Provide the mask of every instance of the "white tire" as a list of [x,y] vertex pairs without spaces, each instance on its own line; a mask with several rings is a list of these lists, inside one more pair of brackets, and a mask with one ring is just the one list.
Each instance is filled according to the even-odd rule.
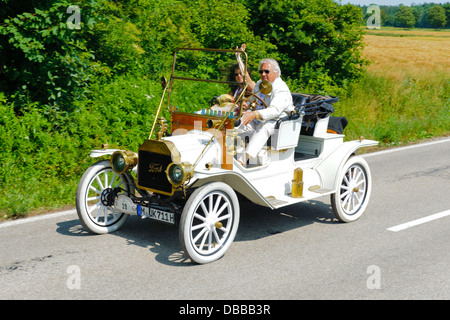
[[86,229],[93,233],[100,234],[110,233],[115,231],[121,227],[127,219],[128,215],[115,210],[113,206],[106,203],[108,192],[115,188],[120,187],[126,191],[128,187],[125,177],[114,173],[109,160],[104,160],[96,163],[88,168],[83,175],[79,182],[76,197],[76,207],[79,218]]
[[235,192],[231,187],[224,183],[220,182],[212,182],[196,189],[189,198],[183,210],[180,222],[179,236],[181,245],[187,257],[196,263],[203,264],[215,261],[221,258],[229,248],[235,237],[238,228],[240,215],[239,202]]
[[344,165],[340,175],[338,178],[338,186],[335,194],[331,194],[331,200],[332,208],[337,219],[343,222],[351,222],[359,219],[364,212],[368,204],[371,192],[371,188],[372,180],[369,166],[364,159],[358,156],[354,156],[349,158]]

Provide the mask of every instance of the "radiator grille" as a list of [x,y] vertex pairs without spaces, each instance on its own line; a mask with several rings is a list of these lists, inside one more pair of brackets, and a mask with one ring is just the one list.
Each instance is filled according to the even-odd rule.
[[163,193],[172,194],[172,184],[168,180],[166,174],[166,170],[168,166],[172,161],[170,155],[165,155],[143,150],[139,150],[139,155],[138,178],[138,185],[143,188],[150,189],[156,191],[160,191]]

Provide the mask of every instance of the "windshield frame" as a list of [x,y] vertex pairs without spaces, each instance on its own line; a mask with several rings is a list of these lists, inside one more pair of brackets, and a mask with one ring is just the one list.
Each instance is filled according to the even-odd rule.
[[[247,89],[249,83],[247,78],[248,72],[247,73],[248,65],[248,58],[247,54],[244,50],[240,49],[222,49],[200,48],[179,48],[174,51],[173,57],[173,65],[170,78],[168,85],[168,94],[167,107],[170,111],[170,103],[172,92],[172,88],[175,80],[193,81],[215,83],[233,85],[238,85],[243,87],[244,89],[237,98],[236,101],[240,101],[239,115],[238,118],[242,115],[242,105],[243,101],[242,97]],[[213,52],[232,53],[236,54],[240,53],[242,57],[246,57],[242,60],[244,67],[243,82],[232,81],[224,80],[202,79],[189,77],[176,76],[175,73],[176,68],[177,54],[181,51],[192,51]]]

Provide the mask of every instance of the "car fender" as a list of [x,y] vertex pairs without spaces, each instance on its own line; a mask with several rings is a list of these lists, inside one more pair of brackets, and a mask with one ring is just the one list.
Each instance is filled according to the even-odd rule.
[[331,153],[325,157],[322,161],[317,164],[314,168],[319,174],[321,178],[322,182],[322,188],[326,189],[335,190],[337,189],[339,182],[337,180],[345,163],[350,156],[355,154],[359,148],[377,145],[379,141],[365,140],[357,140],[345,142]]
[[268,207],[274,210],[274,208],[256,188],[243,176],[236,172],[232,171],[219,170],[214,173],[204,173],[196,172],[195,176],[196,180],[189,186],[195,188],[196,188],[210,182],[220,181],[225,183],[235,190],[237,192],[243,195],[252,202],[259,205]]
[[94,158],[101,157],[107,155],[111,155],[115,152],[117,151],[121,151],[121,149],[94,149],[96,150],[91,150],[90,157]]

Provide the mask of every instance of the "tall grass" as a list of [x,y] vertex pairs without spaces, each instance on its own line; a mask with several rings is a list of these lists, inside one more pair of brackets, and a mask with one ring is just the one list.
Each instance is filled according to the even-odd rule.
[[[360,135],[380,141],[382,146],[386,146],[411,142],[436,136],[445,136],[450,134],[450,112],[449,108],[450,92],[450,36],[450,32],[418,31],[390,30],[371,31],[370,35],[366,35],[366,41],[367,45],[364,52],[365,56],[372,61],[368,71],[360,82],[352,84],[346,94],[342,96],[336,110],[336,115],[346,116],[350,121],[345,133],[348,139],[354,139]],[[405,35],[405,37],[395,37],[399,34]]]
[[449,85],[448,79],[443,72],[434,74],[433,78],[425,76],[419,79],[408,76],[401,80],[368,72],[360,82],[351,85],[347,94],[343,96],[336,108],[336,115],[348,117],[349,124],[345,132],[347,139],[354,139],[361,135],[380,141],[382,146],[387,146],[411,142],[436,136],[444,136],[450,134]]

